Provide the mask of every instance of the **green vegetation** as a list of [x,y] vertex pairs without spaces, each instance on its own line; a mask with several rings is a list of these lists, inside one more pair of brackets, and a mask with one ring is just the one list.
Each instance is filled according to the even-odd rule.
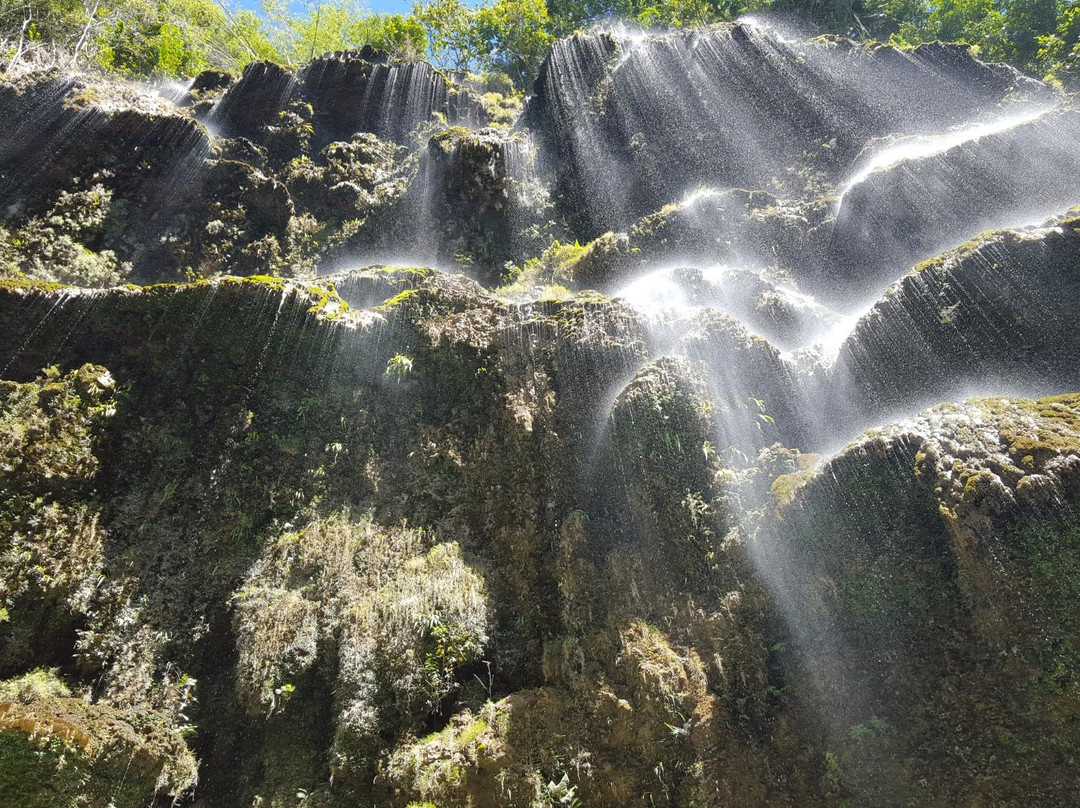
[[113,192],[99,183],[89,188],[60,192],[52,208],[42,217],[32,217],[13,232],[0,227],[0,279],[26,277],[88,287],[114,286],[121,283],[130,271],[130,265],[118,262],[113,251],[89,249],[86,244],[94,244],[115,220],[123,206],[113,205]]
[[129,808],[145,805],[159,792],[175,795],[188,791],[196,782],[196,763],[179,735],[149,715],[128,710],[120,710],[74,698],[54,671],[37,670],[20,677],[0,682],[0,757],[5,762],[0,773],[0,804],[44,808],[56,805],[106,805]]
[[413,359],[408,356],[400,354],[396,354],[388,361],[385,375],[390,379],[399,383],[407,378],[413,372]]
[[102,0],[93,4],[66,0],[0,0],[0,44],[10,65],[93,67],[130,75],[191,76],[207,67],[234,71],[259,58],[295,65],[329,52],[370,45],[400,59],[426,58],[439,67],[507,76],[520,88],[529,85],[553,40],[602,19],[624,19],[646,28],[708,25],[759,12],[790,14],[821,31],[904,45],[937,40],[956,41],[975,46],[982,58],[1007,62],[1038,75],[1074,85],[1080,78],[1080,5],[1074,0],[950,0],[942,4],[926,0],[832,0],[822,3],[803,0],[487,0],[475,6],[460,0],[418,0],[409,14],[372,14],[360,0],[308,0],[303,3],[263,0],[261,14],[237,8],[232,0],[178,0],[143,3],[132,0]]
[[262,20],[251,11],[237,11],[211,0],[172,0],[168,2],[140,2],[136,0],[105,0],[88,4],[75,0],[1,0],[0,5],[0,32],[7,57],[13,65],[22,61],[31,65],[71,67],[92,65],[125,74],[175,76],[192,75],[208,67],[238,67],[253,59],[277,57],[278,51],[268,38]]
[[[703,385],[693,362],[668,356],[648,363],[627,307],[593,297],[507,306],[467,279],[409,267],[344,272],[325,288],[261,275],[79,295],[17,280],[0,283],[0,305],[15,328],[0,333],[16,381],[0,381],[0,491],[0,631],[0,805],[147,805],[187,796],[196,757],[207,806],[592,806],[767,805],[766,781],[785,805],[926,805],[925,794],[952,796],[982,777],[1003,806],[1070,805],[1076,744],[1080,541],[1077,518],[1078,397],[948,405],[871,434],[823,465],[778,443],[756,454],[727,443],[718,427],[734,415],[753,424],[782,397],[740,390],[725,401]],[[572,264],[585,248],[562,243],[528,270],[543,285]],[[700,339],[742,350],[751,338],[720,317],[702,324]],[[356,310],[335,326],[338,292],[360,308],[390,298],[378,315]],[[598,479],[582,483],[577,464],[587,458]],[[750,553],[770,563],[766,583]],[[992,497],[995,475],[1009,494]],[[611,414],[597,435],[595,412]]]
[[336,654],[338,669],[334,687],[339,713],[332,751],[338,775],[370,781],[372,765],[387,732],[416,731],[459,687],[458,669],[480,658],[487,639],[486,591],[482,580],[464,559],[457,543],[434,544],[434,534],[420,529],[382,529],[366,517],[352,521],[346,511],[313,521],[298,532],[286,532],[268,544],[233,599],[239,650],[238,693],[253,715],[273,716],[284,711],[287,721],[305,709],[288,707],[298,700],[318,698],[320,686],[311,683],[320,655]]

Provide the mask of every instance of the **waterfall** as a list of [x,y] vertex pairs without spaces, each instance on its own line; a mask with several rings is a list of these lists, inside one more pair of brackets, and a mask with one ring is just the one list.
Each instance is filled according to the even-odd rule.
[[[968,122],[1004,99],[1014,81],[974,61],[965,51],[928,47],[900,55],[890,50],[861,50],[830,40],[793,41],[762,26],[742,24],[707,31],[631,35],[618,31],[579,35],[557,43],[541,72],[530,122],[548,137],[561,189],[589,200],[574,214],[582,216],[591,236],[623,227],[696,185],[757,188],[791,194],[804,191],[807,176],[795,172],[809,154],[825,179],[836,178],[870,139],[894,133],[930,133]],[[1023,91],[1045,96],[1045,89],[1023,85]]]
[[554,42],[528,93],[503,76],[444,71],[368,49],[323,55],[296,69],[255,61],[238,77],[212,70],[175,87],[52,72],[0,79],[0,192],[0,804],[425,806],[728,806],[1076,805],[1080,715],[1080,108],[1075,97],[951,44],[894,47],[810,34],[758,14],[708,29],[659,29],[605,23]]

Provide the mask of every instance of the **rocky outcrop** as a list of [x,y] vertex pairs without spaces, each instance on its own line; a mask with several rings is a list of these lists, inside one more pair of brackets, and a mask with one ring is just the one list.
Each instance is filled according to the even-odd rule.
[[190,793],[196,781],[196,762],[178,731],[164,726],[161,716],[143,711],[119,710],[75,698],[55,673],[37,671],[0,684],[0,752],[6,765],[0,777],[0,796],[5,802],[38,808],[71,802],[136,807],[151,803],[158,795],[177,797]]
[[724,190],[702,189],[639,220],[624,234],[608,233],[588,243],[586,250],[573,264],[572,282],[582,288],[613,289],[645,271],[647,267],[681,262],[692,266],[712,263],[739,262],[741,237],[748,214],[777,204],[770,194],[733,189]]
[[1009,70],[981,64],[963,47],[932,43],[907,52],[880,46],[861,47],[836,39],[796,41],[748,22],[706,30],[642,35],[582,34],[556,43],[538,78],[527,121],[547,138],[560,194],[565,198],[579,234],[592,238],[610,229],[618,229],[700,185],[803,193],[811,176],[836,177],[873,137],[898,132],[911,134],[949,128],[1002,101],[1012,90],[1047,95],[1047,90]]
[[[238,78],[204,73],[176,106],[145,89],[46,73],[0,85],[13,136],[0,143],[0,186],[8,195],[0,236],[0,804],[221,806],[697,806],[734,808],[916,805],[1068,806],[1076,803],[1075,756],[1080,441],[1075,300],[1080,299],[1080,223],[1074,210],[1036,227],[992,231],[909,269],[908,260],[1032,202],[1066,208],[1075,166],[1068,105],[974,139],[964,127],[1057,99],[1053,90],[945,44],[904,51],[829,38],[805,41],[750,22],[694,32],[580,34],[555,45],[521,125],[508,131],[519,103],[496,82],[395,62],[371,50],[326,56],[295,72],[257,62]],[[880,155],[943,137],[952,146],[897,162]],[[910,413],[977,388],[991,397]],[[900,277],[860,318],[858,303]]]
[[1075,797],[1075,785],[1053,761],[1074,742],[1066,737],[1075,709],[1071,656],[1079,629],[1072,614],[1080,469],[1076,396],[1032,400],[997,398],[944,406],[869,434],[815,471],[779,478],[773,486],[777,518],[761,522],[754,550],[768,567],[769,582],[791,626],[794,684],[826,720],[825,780],[833,797],[867,805],[901,803],[928,789],[948,801],[965,800],[975,792],[1003,804],[1065,805]]
[[[384,57],[369,51],[325,56],[296,74],[271,63],[253,63],[235,83],[218,73],[201,75],[178,106],[149,90],[96,78],[30,74],[0,88],[0,107],[14,124],[0,151],[0,187],[9,201],[0,238],[4,275],[95,286],[114,285],[122,281],[153,282],[232,274],[314,275],[320,263],[332,268],[360,251],[393,241],[383,252],[399,257],[430,229],[395,204],[413,180],[417,199],[432,186],[423,167],[418,177],[414,129],[452,122],[479,124],[484,116],[478,94],[465,88],[456,89],[426,63],[389,64]],[[496,281],[505,261],[525,259],[521,232],[533,223],[527,210],[540,204],[544,192],[527,184],[529,151],[515,139],[504,145],[493,145],[501,170],[477,151],[439,181],[438,206],[472,199],[477,211],[454,224],[440,211],[441,226],[452,230],[446,248],[424,257],[452,264],[474,254]],[[483,250],[492,209],[506,217],[507,239],[495,239],[493,249]],[[512,215],[501,211],[504,187],[511,174],[523,202]],[[502,138],[490,133],[475,142],[502,143]]]
[[[991,131],[981,135],[979,125],[954,134],[872,149],[865,161],[887,164],[866,174],[844,188],[834,214],[836,219],[822,230],[818,274],[837,276],[852,284],[879,283],[895,277],[897,268],[907,266],[955,245],[956,234],[1035,222],[1075,203],[1080,160],[1070,141],[1080,125],[1080,110],[1066,108],[1048,112],[1026,111],[1020,108],[1011,127],[1008,120],[980,127]],[[929,152],[926,156],[901,157],[906,149]],[[809,266],[804,277],[821,285]],[[888,165],[890,149],[898,153],[895,163]],[[961,141],[947,149],[951,139]]]
[[1080,292],[1080,231],[1077,219],[1067,218],[1056,224],[1024,230],[992,232],[920,265],[903,277],[858,323],[842,347],[832,377],[838,400],[859,401],[859,406],[876,413],[950,397],[972,389],[1008,389],[1061,390],[1080,385],[1076,364],[1075,309],[1072,302]]
[[508,263],[524,263],[528,257],[546,248],[547,193],[535,178],[536,151],[527,137],[520,133],[511,135],[496,129],[473,131],[454,126],[435,133],[419,156],[418,171],[399,201],[380,212],[380,219],[341,247],[338,253],[352,260],[410,260],[443,267],[457,266],[490,287],[498,286]]
[[[1067,596],[1038,553],[1066,553],[1080,444],[1074,400],[988,401],[943,408],[865,438],[815,471],[815,459],[771,441],[803,441],[792,378],[775,349],[719,315],[702,315],[683,339],[686,358],[649,358],[644,322],[623,304],[589,296],[508,305],[467,278],[421,269],[368,268],[327,278],[333,289],[259,277],[93,293],[10,281],[0,291],[1,354],[5,362],[2,485],[20,493],[0,506],[6,567],[0,628],[0,674],[11,688],[34,668],[56,668],[62,687],[84,696],[78,709],[131,744],[150,743],[143,768],[164,793],[213,805],[291,798],[301,790],[328,806],[361,802],[507,805],[573,799],[614,807],[645,793],[663,805],[880,804],[932,784],[947,793],[978,781],[1003,804],[1024,804],[1025,794],[1054,805],[1070,792],[1048,749],[1070,751],[1068,682],[1056,673],[1068,637]],[[1023,748],[1038,782],[1026,785],[1017,761],[984,776],[992,758]],[[121,805],[106,757],[91,752],[87,769]],[[11,708],[75,721],[65,695],[56,704]],[[1001,605],[1001,592],[1037,599],[1020,615]],[[132,711],[154,716],[157,735],[144,737]],[[14,728],[5,755],[37,742]],[[1010,547],[1009,578],[999,579],[1000,547]],[[200,762],[192,797],[190,753]]]
[[451,92],[449,80],[425,62],[393,64],[385,54],[367,48],[362,51],[350,51],[324,55],[313,61],[296,74],[271,63],[259,62],[249,65],[237,83],[230,87],[210,113],[208,120],[225,137],[244,137],[260,141],[292,105],[309,105],[312,112],[312,133],[317,147],[339,140],[347,140],[357,133],[371,133],[386,141],[404,143],[415,128],[438,117],[453,124],[479,121],[477,110],[457,103],[459,95]]
[[[830,39],[798,41],[761,26],[741,24],[694,32],[587,34],[558,42],[543,69],[527,112],[518,120],[519,100],[499,82],[441,73],[425,63],[396,63],[372,49],[326,55],[296,71],[256,61],[237,80],[213,71],[197,78],[176,106],[153,91],[93,78],[34,74],[5,84],[0,104],[15,124],[0,156],[3,188],[15,204],[5,212],[5,275],[90,285],[181,280],[224,273],[310,276],[364,262],[408,261],[466,270],[490,287],[528,275],[550,248],[584,242],[588,249],[558,283],[612,292],[637,275],[664,265],[721,263],[778,268],[830,303],[850,304],[850,284],[883,283],[918,261],[988,226],[1010,225],[1068,206],[1078,171],[1070,141],[1076,112],[1067,106],[1011,128],[999,125],[1011,115],[1034,115],[1059,99],[1052,89],[999,66],[980,63],[964,48],[934,44],[906,52]],[[91,194],[98,206],[80,200],[75,221],[65,214],[78,194]],[[239,179],[225,162],[249,165],[255,172]],[[882,169],[883,153],[909,157]],[[53,256],[39,245],[57,241]]]

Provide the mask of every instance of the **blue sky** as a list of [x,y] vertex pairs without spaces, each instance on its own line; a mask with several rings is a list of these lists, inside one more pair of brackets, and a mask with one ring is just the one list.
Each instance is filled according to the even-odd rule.
[[[406,13],[412,8],[412,0],[368,0],[367,4],[373,12],[384,13]],[[260,0],[236,0],[239,7],[258,11],[260,6]],[[296,5],[303,5],[301,2]]]

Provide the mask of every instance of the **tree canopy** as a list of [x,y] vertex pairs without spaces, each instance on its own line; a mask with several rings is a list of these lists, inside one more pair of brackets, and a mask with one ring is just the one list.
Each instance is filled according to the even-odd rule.
[[263,0],[261,13],[240,9],[227,0],[0,0],[0,50],[8,63],[98,68],[138,76],[190,76],[209,67],[236,71],[252,60],[265,59],[298,65],[320,54],[369,44],[402,59],[425,58],[442,68],[504,74],[520,87],[529,85],[553,40],[599,20],[623,19],[647,28],[703,25],[763,12],[795,15],[817,31],[909,44],[940,39],[967,43],[978,48],[983,58],[1006,61],[1037,76],[1058,79],[1071,86],[1080,82],[1080,0],[482,0],[477,5],[458,0],[417,0],[408,14],[373,14],[362,0],[308,0],[299,6],[286,0]]

